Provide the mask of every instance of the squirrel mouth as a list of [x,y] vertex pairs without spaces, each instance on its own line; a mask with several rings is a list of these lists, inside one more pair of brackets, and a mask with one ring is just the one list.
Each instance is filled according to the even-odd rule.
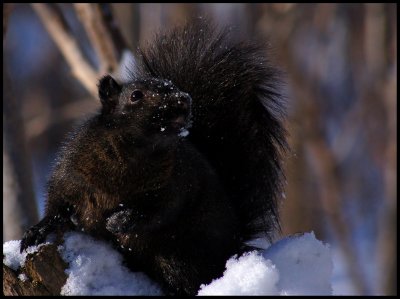
[[179,117],[175,119],[171,122],[171,126],[176,129],[180,129],[186,127],[187,127],[188,123],[187,117],[181,116],[179,116]]

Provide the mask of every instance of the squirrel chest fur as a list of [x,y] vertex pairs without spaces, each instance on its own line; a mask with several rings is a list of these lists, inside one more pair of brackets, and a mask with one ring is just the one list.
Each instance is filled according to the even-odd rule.
[[286,146],[279,92],[276,88],[276,70],[270,66],[260,45],[234,42],[200,22],[191,24],[158,37],[152,45],[140,54],[132,81],[120,84],[110,76],[103,77],[99,83],[100,112],[85,122],[71,134],[61,151],[48,184],[48,195],[45,218],[25,233],[20,249],[43,242],[48,234],[55,231],[80,230],[98,238],[110,241],[123,253],[127,265],[136,271],[143,271],[160,284],[167,294],[195,295],[201,285],[221,276],[226,262],[232,255],[241,253],[246,247],[243,243],[263,234],[270,239],[278,226],[277,201],[283,175],[280,162],[281,153]]

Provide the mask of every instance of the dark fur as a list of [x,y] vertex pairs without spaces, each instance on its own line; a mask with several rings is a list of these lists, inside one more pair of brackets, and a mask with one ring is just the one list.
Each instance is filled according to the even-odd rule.
[[189,93],[193,100],[193,126],[190,131],[189,140],[201,151],[216,170],[223,183],[230,200],[239,214],[241,234],[244,240],[249,240],[260,234],[272,240],[275,232],[279,227],[277,203],[282,191],[283,172],[281,163],[282,153],[287,147],[284,128],[282,122],[285,115],[277,69],[273,67],[266,56],[266,47],[259,43],[235,41],[228,30],[217,31],[204,20],[192,23],[158,36],[142,53],[142,64],[138,76],[148,76],[169,79],[179,88]]
[[[121,85],[108,75],[99,82],[99,95],[102,105],[102,112],[87,121],[72,134],[62,151],[48,185],[48,197],[45,219],[24,234],[20,250],[43,241],[49,232],[71,229],[83,230],[96,237],[112,241],[123,253],[128,265],[133,269],[143,271],[162,285],[169,294],[196,294],[201,283],[208,283],[222,274],[227,259],[235,253],[239,254],[246,248],[243,244],[263,232],[270,240],[278,227],[277,199],[281,191],[282,172],[280,163],[282,150],[286,148],[281,98],[276,86],[277,82],[276,70],[270,66],[261,45],[235,42],[229,39],[227,32],[217,33],[203,22],[196,22],[157,37],[152,45],[142,52],[132,82]],[[179,135],[183,127],[189,127],[191,113],[193,123],[188,137],[183,139]],[[133,103],[130,96],[135,89],[143,92],[143,99]]]

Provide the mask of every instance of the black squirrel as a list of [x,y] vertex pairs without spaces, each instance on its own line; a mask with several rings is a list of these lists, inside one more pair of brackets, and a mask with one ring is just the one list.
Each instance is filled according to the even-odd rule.
[[227,30],[219,31],[201,19],[156,36],[155,41],[140,52],[130,82],[120,84],[108,74],[99,81],[99,96],[102,106],[101,111],[78,127],[63,146],[48,184],[48,196],[44,218],[24,234],[21,245],[21,252],[29,246],[43,242],[50,232],[70,230],[82,230],[96,237],[112,241],[123,254],[128,266],[135,270],[144,272],[160,284],[168,294],[196,295],[201,285],[221,276],[227,259],[248,249],[246,242],[260,235],[272,240],[279,227],[277,206],[282,188],[283,174],[281,160],[287,146],[283,121],[285,113],[280,90],[278,72],[267,59],[264,47],[261,43],[236,41]]

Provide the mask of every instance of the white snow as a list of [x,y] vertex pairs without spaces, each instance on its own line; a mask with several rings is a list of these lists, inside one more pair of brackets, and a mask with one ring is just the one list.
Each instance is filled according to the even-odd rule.
[[161,292],[157,285],[151,281],[142,273],[129,271],[126,267],[122,265],[122,256],[109,245],[103,242],[95,240],[89,236],[78,233],[69,233],[65,235],[65,242],[63,246],[59,246],[63,259],[69,263],[69,268],[65,271],[69,276],[66,283],[61,290],[61,295],[160,295]]
[[288,237],[276,243],[271,247],[266,250],[263,254],[264,258],[271,260],[276,266],[280,273],[280,279],[277,286],[281,291],[281,295],[332,295],[332,289],[331,283],[333,270],[333,264],[329,245],[325,245],[320,241],[316,239],[314,233],[313,232],[300,235]]
[[22,273],[18,275],[18,277],[20,280],[24,282],[28,280],[28,276],[27,278],[26,274]]
[[20,250],[20,240],[10,240],[12,241],[5,242],[3,245],[3,264],[4,264],[14,270],[16,270],[21,267],[25,265],[26,256],[30,253],[36,252],[40,247],[44,245],[44,244],[41,244],[37,246],[31,246],[26,249],[21,255]]
[[217,279],[207,286],[202,285],[199,295],[332,295],[332,290],[331,283],[333,266],[329,246],[324,244],[316,239],[313,233],[307,233],[302,235],[288,237],[274,244],[266,250],[256,251],[247,253],[238,259],[234,257],[227,262],[227,268],[222,278]]
[[270,260],[263,258],[261,254],[256,251],[248,252],[236,260],[236,256],[228,260],[226,266],[227,269],[224,273],[223,277],[215,280],[210,284],[206,286],[202,285],[199,292],[199,295],[273,295],[278,294],[278,289],[275,287],[279,280],[279,273]]
[[185,137],[189,135],[189,131],[185,128],[183,128],[179,131],[181,132],[177,135],[180,137]]
[[[235,256],[228,260],[222,277],[214,280],[208,285],[201,285],[198,295],[332,295],[331,281],[333,268],[329,246],[316,239],[313,233],[304,233],[306,234],[287,237],[265,249],[248,252],[239,257]],[[65,234],[65,243],[59,249],[63,259],[69,263],[69,267],[65,272],[70,276],[62,289],[61,295],[162,295],[160,288],[143,273],[129,271],[122,263],[122,256],[108,244],[94,239],[86,235],[74,232]],[[3,262],[14,269],[22,265],[27,253],[19,254],[20,241],[10,241],[3,244],[4,257]]]

